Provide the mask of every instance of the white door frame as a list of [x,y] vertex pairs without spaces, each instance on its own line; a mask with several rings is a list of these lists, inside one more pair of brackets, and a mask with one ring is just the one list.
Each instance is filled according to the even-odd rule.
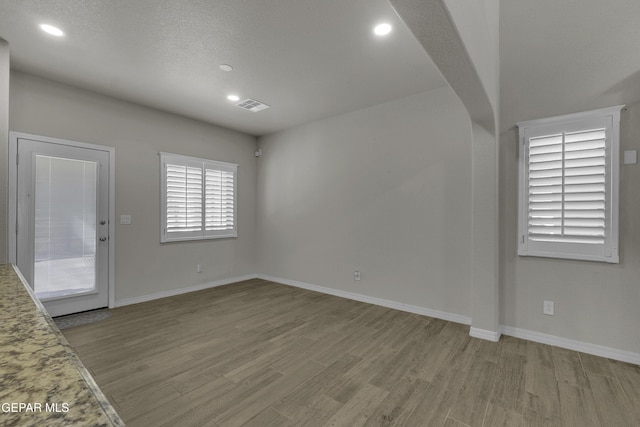
[[18,139],[22,138],[75,147],[109,152],[109,169],[108,173],[109,187],[109,201],[108,224],[109,235],[108,290],[108,308],[115,308],[115,148],[106,146],[79,142],[25,133],[10,131],[9,136],[9,202],[8,225],[8,247],[9,262],[15,265],[17,260],[17,179],[18,169],[17,165],[18,155]]

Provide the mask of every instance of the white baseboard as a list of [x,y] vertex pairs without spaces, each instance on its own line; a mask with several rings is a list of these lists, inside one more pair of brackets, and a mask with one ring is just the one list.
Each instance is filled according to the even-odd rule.
[[300,288],[349,299],[381,306],[411,313],[418,314],[467,325],[471,325],[471,318],[461,315],[402,303],[355,293],[340,290],[336,289],[287,279],[279,278],[267,275],[258,274],[257,278],[275,282]]
[[473,337],[494,342],[498,342],[501,335],[499,331],[493,331],[487,330],[471,327],[470,330],[469,335]]
[[612,359],[629,363],[640,365],[640,353],[636,353],[613,348],[584,342],[542,333],[508,326],[501,326],[502,334],[531,341],[550,345],[581,352],[593,355]]
[[254,279],[258,277],[256,274],[250,274],[241,276],[218,280],[219,281],[209,282],[197,285],[160,292],[152,294],[129,298],[115,301],[115,307],[120,307],[145,302],[162,298],[174,296],[182,294],[201,290],[225,285],[247,280]]

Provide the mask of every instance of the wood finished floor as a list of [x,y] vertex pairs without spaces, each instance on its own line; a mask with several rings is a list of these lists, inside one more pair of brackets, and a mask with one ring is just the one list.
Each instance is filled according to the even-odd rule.
[[640,367],[505,336],[497,344],[469,337],[467,326],[326,295],[256,279],[213,289],[115,309],[111,319],[63,331],[65,335],[128,426],[366,426],[598,426],[640,426]]

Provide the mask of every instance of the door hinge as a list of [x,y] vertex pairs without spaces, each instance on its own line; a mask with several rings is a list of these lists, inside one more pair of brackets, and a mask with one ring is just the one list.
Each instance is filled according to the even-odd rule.
[[525,237],[523,234],[521,237],[521,243],[525,243]]
[[17,236],[18,233],[18,222],[16,220],[15,232]]
[[16,165],[19,165],[19,153],[17,153],[16,156]]

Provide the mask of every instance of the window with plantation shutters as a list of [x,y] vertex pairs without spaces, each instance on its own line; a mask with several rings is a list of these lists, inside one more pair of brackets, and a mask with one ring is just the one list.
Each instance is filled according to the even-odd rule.
[[236,179],[238,166],[234,164],[165,153],[160,153],[161,161],[162,190],[161,205],[162,211],[161,242],[237,237]]
[[621,106],[587,112],[519,123],[520,133],[519,239],[518,254],[523,255],[611,262],[618,263],[618,219],[619,119]]

